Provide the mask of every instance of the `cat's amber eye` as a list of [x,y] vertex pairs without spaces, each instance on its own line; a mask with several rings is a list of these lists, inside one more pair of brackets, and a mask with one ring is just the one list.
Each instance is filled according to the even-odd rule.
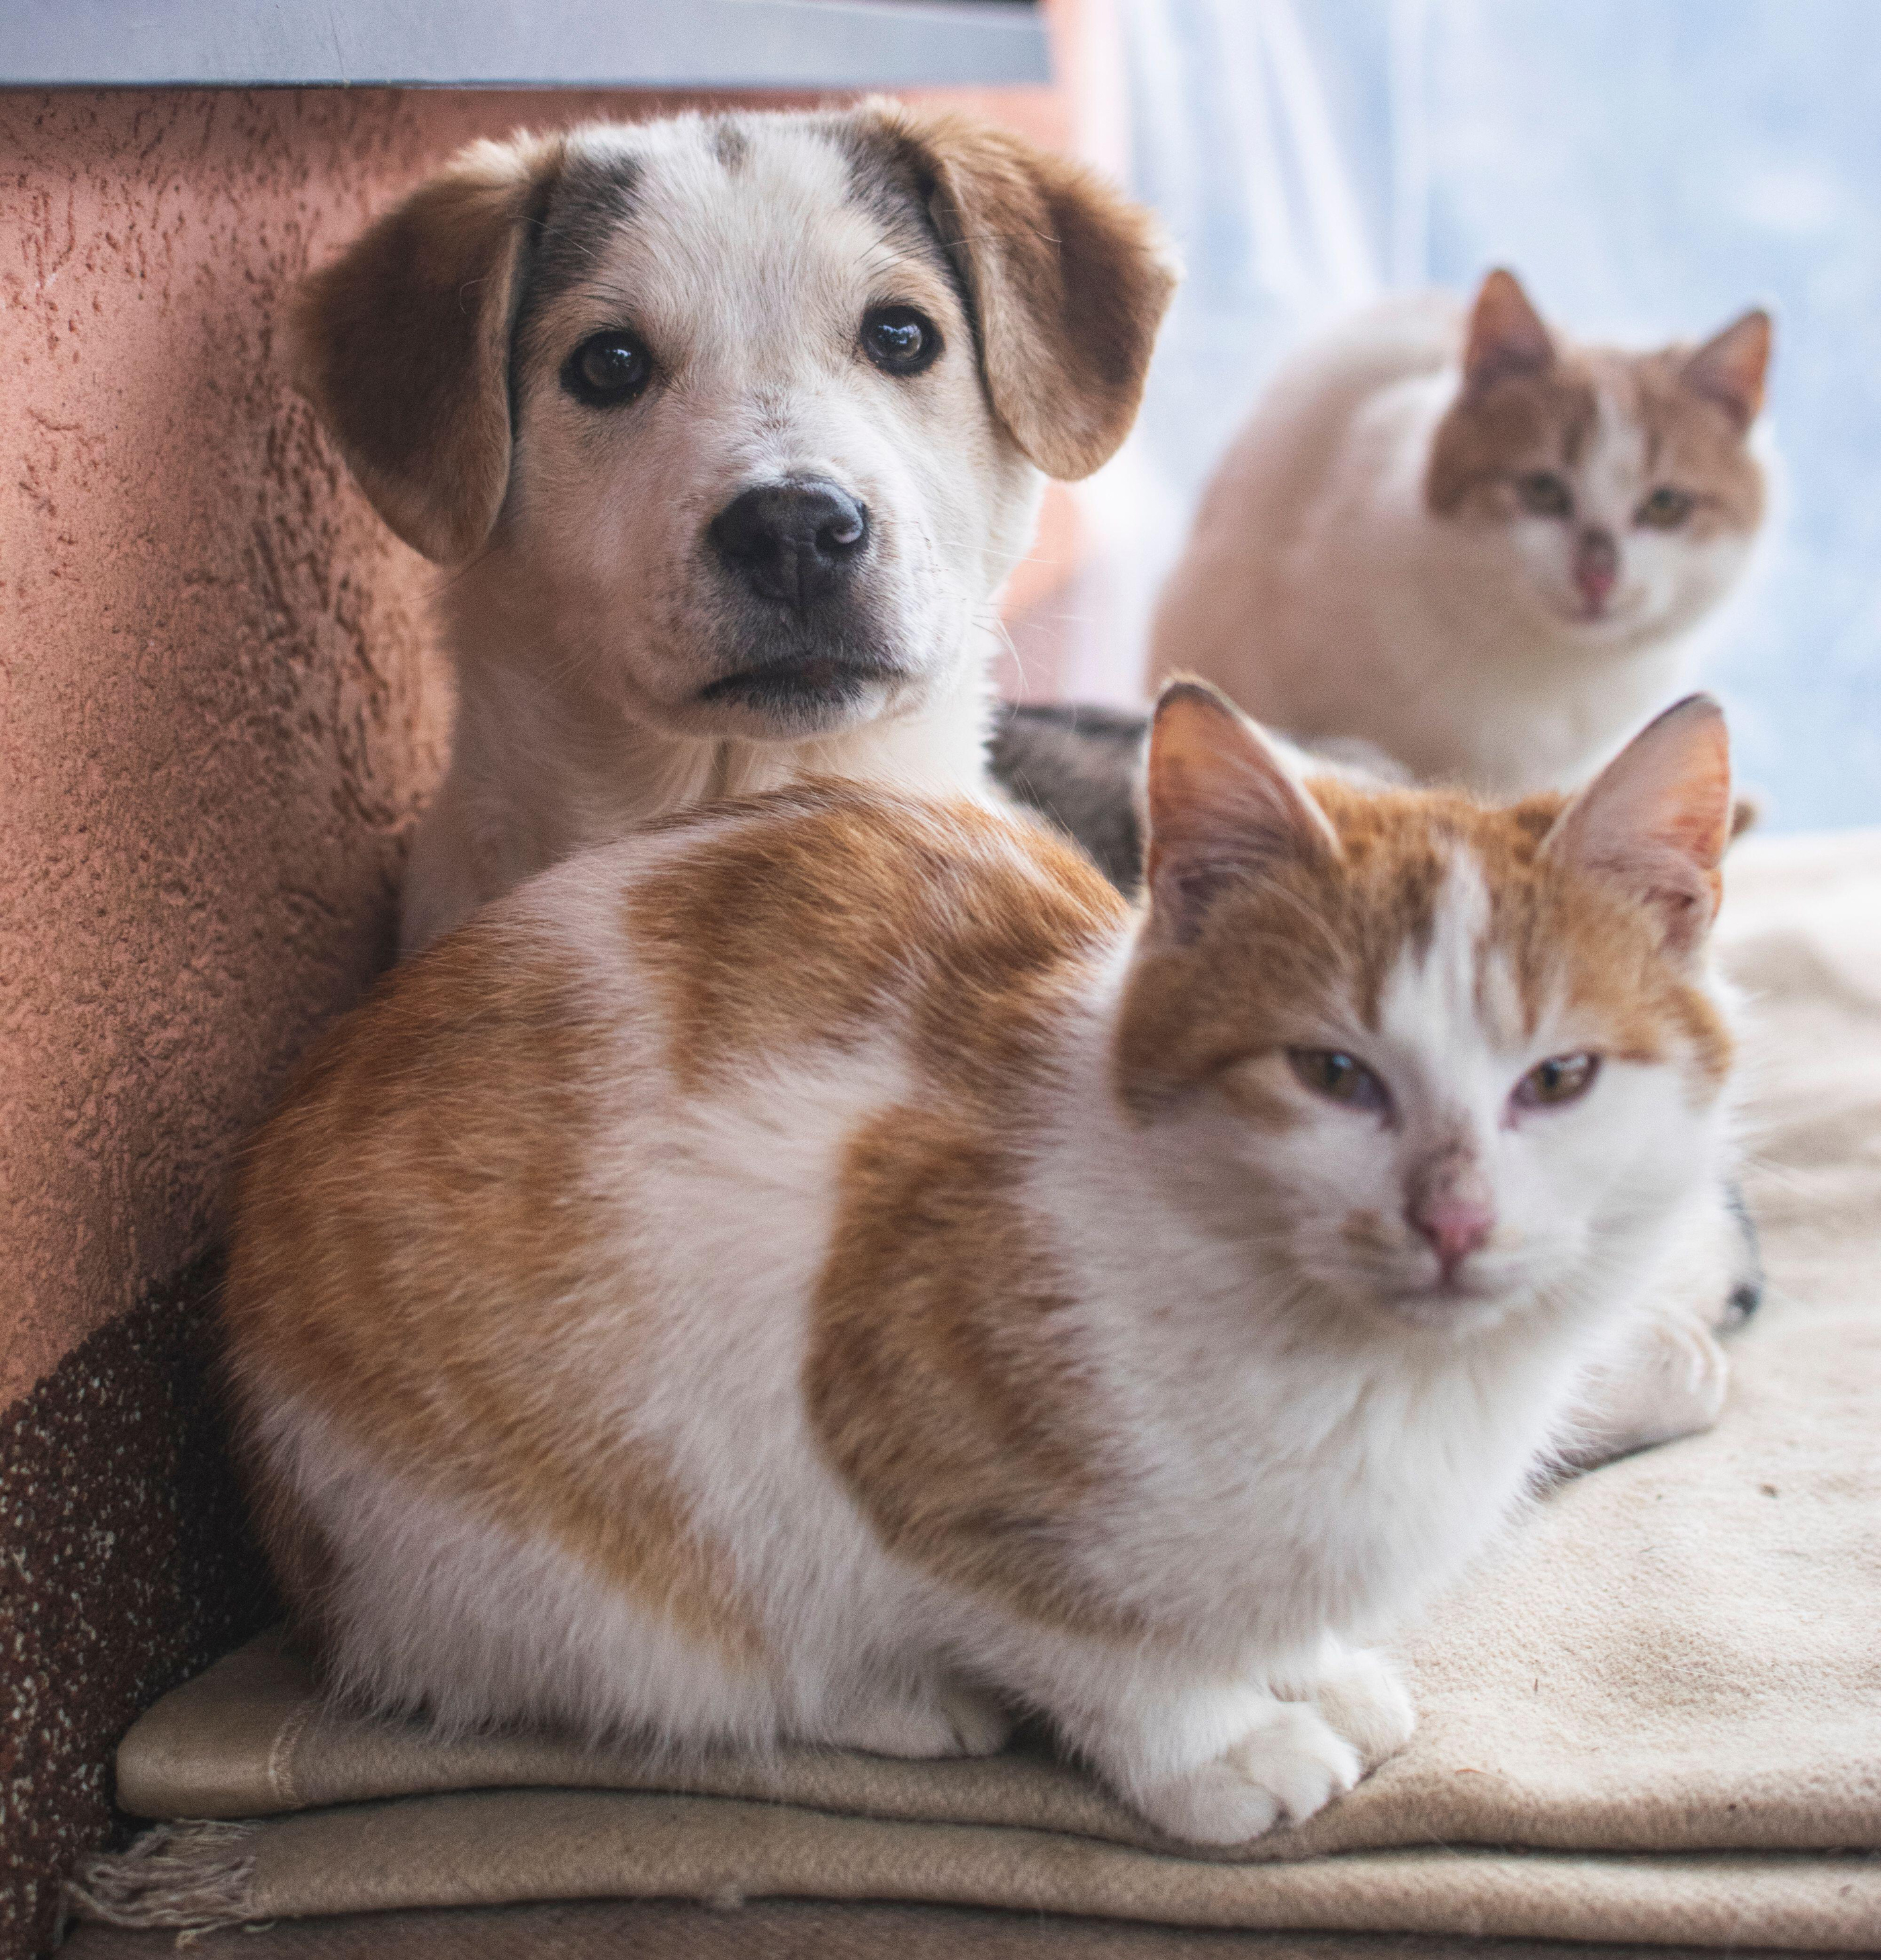
[[1636,522],[1649,527],[1669,530],[1680,526],[1691,513],[1695,500],[1690,494],[1667,485],[1655,488],[1643,501],[1636,514]]
[[1590,1053],[1580,1052],[1552,1058],[1536,1065],[1518,1084],[1512,1099],[1518,1106],[1530,1109],[1564,1105],[1579,1099],[1590,1088],[1599,1071],[1599,1057]]
[[1287,1051],[1287,1060],[1295,1075],[1306,1087],[1330,1100],[1354,1109],[1380,1112],[1390,1107],[1389,1094],[1380,1077],[1348,1053],[1342,1051],[1296,1048]]
[[1567,482],[1558,476],[1548,471],[1526,473],[1517,480],[1517,496],[1524,510],[1532,514],[1554,517],[1567,517],[1573,513],[1573,495]]

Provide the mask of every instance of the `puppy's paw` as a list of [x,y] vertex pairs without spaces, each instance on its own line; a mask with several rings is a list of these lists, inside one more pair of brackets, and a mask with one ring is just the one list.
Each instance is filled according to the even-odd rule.
[[1136,1793],[1137,1807],[1150,1822],[1170,1836],[1191,1842],[1224,1845],[1246,1842],[1283,1822],[1300,1822],[1354,1787],[1361,1776],[1361,1762],[1352,1745],[1335,1732],[1313,1705],[1276,1702],[1258,1726],[1214,1761]]
[[1332,1729],[1356,1748],[1367,1773],[1402,1748],[1416,1728],[1415,1711],[1409,1694],[1394,1667],[1381,1655],[1370,1650],[1348,1650],[1328,1666],[1312,1688],[1312,1700]]

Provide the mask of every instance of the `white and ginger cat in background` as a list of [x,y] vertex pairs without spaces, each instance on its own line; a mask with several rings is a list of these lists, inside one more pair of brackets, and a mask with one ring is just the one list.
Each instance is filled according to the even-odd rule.
[[1452,297],[1421,294],[1387,301],[1310,344],[1279,371],[1208,490],[1188,549],[1163,593],[1154,629],[1154,670],[1199,673],[1265,722],[1310,743],[1362,741],[1422,781],[1453,781],[1501,796],[1578,784],[1647,718],[1691,686],[1695,630],[1739,582],[1764,518],[1767,490],[1757,425],[1771,345],[1769,316],[1752,310],[1701,346],[1637,352],[1571,345],[1544,324],[1510,272],[1489,273],[1468,314]]
[[928,800],[826,781],[695,813],[539,875],[400,970],[326,1039],[245,1161],[225,1309],[243,1443],[276,1567],[340,1685],[454,1724],[524,1718],[679,1745],[805,1740],[913,1758],[995,1750],[1014,1709],[1036,1710],[1146,1818],[1179,1839],[1230,1844],[1318,1810],[1411,1733],[1406,1691],[1369,1643],[1453,1577],[1509,1513],[1685,1213],[1717,1184],[1730,1041],[1706,961],[1730,800],[1723,719],[1702,697],[1662,716],[1581,795],[1490,808],[1461,794],[1310,781],[1212,690],[1181,682],[1160,703],[1148,769],[1148,896],[1135,912],[1068,845],[977,800]]

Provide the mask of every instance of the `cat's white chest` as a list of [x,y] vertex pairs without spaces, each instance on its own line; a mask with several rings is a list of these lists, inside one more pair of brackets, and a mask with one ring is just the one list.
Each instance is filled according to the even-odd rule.
[[1135,1430],[1125,1451],[1133,1498],[1116,1501],[1101,1560],[1108,1583],[1122,1580],[1151,1612],[1227,1654],[1249,1643],[1268,1653],[1303,1649],[1325,1634],[1367,1638],[1440,1587],[1517,1500],[1572,1381],[1571,1366],[1535,1357],[1521,1368],[1392,1369],[1373,1361],[1363,1379],[1342,1370],[1336,1359],[1248,1366],[1198,1392],[1193,1373],[1160,1393],[1139,1379],[1127,1395]]

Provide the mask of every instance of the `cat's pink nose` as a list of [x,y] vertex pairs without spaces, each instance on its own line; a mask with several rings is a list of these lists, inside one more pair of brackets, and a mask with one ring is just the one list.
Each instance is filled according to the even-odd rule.
[[1618,550],[1612,535],[1602,530],[1590,530],[1581,535],[1577,549],[1574,570],[1574,579],[1590,613],[1598,613],[1604,606],[1618,580]]
[[1408,1211],[1408,1222],[1437,1252],[1443,1280],[1453,1278],[1465,1259],[1482,1248],[1491,1236],[1495,1222],[1494,1212],[1485,1195],[1475,1190],[1453,1188],[1434,1194]]

